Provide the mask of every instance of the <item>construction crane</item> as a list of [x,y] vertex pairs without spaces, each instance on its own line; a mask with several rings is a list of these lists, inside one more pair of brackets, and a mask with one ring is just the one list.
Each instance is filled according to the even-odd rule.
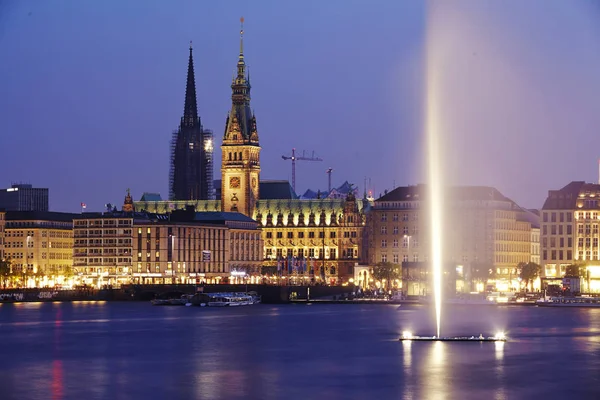
[[328,175],[328,193],[332,192],[331,191],[331,175],[333,170],[331,167],[327,169],[326,172]]
[[315,156],[315,152],[313,150],[311,156],[306,155],[304,150],[301,156],[296,156],[295,149],[293,147],[291,156],[282,156],[282,159],[287,160],[292,160],[292,186],[295,193],[296,189],[295,182],[296,182],[295,177],[295,173],[296,167],[295,165],[296,161],[324,161],[320,158]]

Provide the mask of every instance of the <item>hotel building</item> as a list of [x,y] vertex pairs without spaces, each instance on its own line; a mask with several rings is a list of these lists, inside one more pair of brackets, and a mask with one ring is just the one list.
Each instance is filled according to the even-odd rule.
[[541,252],[542,280],[548,284],[561,284],[568,265],[575,264],[582,264],[586,266],[586,272],[582,284],[582,291],[600,292],[600,235],[599,231],[600,219],[600,185],[588,183],[581,181],[574,181],[558,190],[550,190],[541,212]]
[[[227,283],[233,271],[256,276],[261,264],[263,250],[260,230],[256,221],[239,213],[207,212],[197,212],[192,208],[174,211],[168,214],[157,214],[133,211],[131,198],[128,193],[123,211],[107,213],[85,213],[74,220],[74,267],[81,276],[84,283],[100,287],[107,285],[119,285],[130,282],[146,284],[159,283]],[[253,278],[252,283],[259,282]]]
[[71,285],[73,276],[72,268],[73,238],[73,220],[78,214],[54,212],[30,211],[7,211],[5,217],[6,221],[5,230],[5,258],[10,260],[15,284],[28,287],[39,287],[61,285]]
[[[489,271],[489,284],[494,284],[497,290],[503,291],[518,287],[516,267],[518,263],[531,261],[536,237],[531,230],[538,228],[535,214],[522,208],[492,187],[464,187],[450,188],[445,199],[443,250],[445,264],[452,270],[445,271],[451,275],[456,274],[457,279],[463,283],[457,283],[457,291],[484,290],[487,279],[481,279],[475,287],[471,287],[474,279],[482,276],[482,271]],[[398,187],[376,200],[368,217],[368,259],[371,266],[381,262],[388,262],[408,268],[429,268],[430,252],[427,189],[425,185]],[[424,286],[419,282],[418,294],[422,294]],[[423,271],[419,276],[428,275]]]

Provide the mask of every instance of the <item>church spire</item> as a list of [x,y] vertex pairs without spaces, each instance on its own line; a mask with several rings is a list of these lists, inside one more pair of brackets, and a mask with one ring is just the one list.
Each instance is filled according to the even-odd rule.
[[184,112],[181,123],[182,127],[197,127],[199,123],[195,83],[194,67],[193,60],[193,50],[192,43],[190,40],[189,55],[188,70],[187,74],[186,91],[184,108]]

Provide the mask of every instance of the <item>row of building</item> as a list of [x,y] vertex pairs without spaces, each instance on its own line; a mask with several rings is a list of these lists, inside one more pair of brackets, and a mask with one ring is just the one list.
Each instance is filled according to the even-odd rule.
[[[76,214],[41,211],[0,211],[0,257],[11,262],[13,284],[32,286],[53,286],[59,284],[119,285],[126,283],[219,283],[240,281],[294,284],[317,282],[336,284],[351,282],[365,286],[373,283],[372,268],[379,263],[391,263],[402,267],[404,282],[399,282],[408,293],[421,293],[430,257],[427,187],[423,185],[399,187],[376,200],[358,199],[350,192],[345,199],[323,199],[301,200],[294,198],[288,182],[262,182],[263,187],[284,189],[271,191],[269,199],[259,200],[252,216],[241,213],[199,209],[203,201],[134,201],[128,192],[121,211]],[[562,279],[569,265],[586,262],[589,291],[597,291],[600,274],[600,207],[600,185],[573,181],[560,190],[551,190],[541,212],[522,208],[492,187],[455,187],[447,194],[444,242],[444,260],[460,282],[458,290],[484,290],[483,286],[473,287],[473,278],[481,276],[481,269],[490,273],[487,283],[502,291],[519,288],[518,263],[533,262],[542,265],[541,278],[548,283]]]
[[[11,261],[10,280],[28,286],[66,284],[117,285],[128,282],[153,283],[235,282],[239,280],[291,284],[314,283],[332,284],[353,283],[365,286],[379,283],[371,273],[374,266],[380,263],[391,263],[403,268],[402,280],[391,282],[414,294],[423,293],[428,276],[430,259],[428,193],[424,185],[398,187],[377,199],[357,196],[357,189],[347,182],[335,190],[308,192],[299,197],[287,181],[268,181],[261,178],[259,132],[256,117],[250,105],[250,80],[247,73],[241,34],[235,75],[231,84],[231,102],[221,143],[221,180],[212,180],[215,144],[212,132],[202,127],[197,107],[192,48],[189,53],[184,111],[178,129],[172,134],[169,199],[164,201],[158,194],[146,193],[135,203],[128,192],[121,211],[111,210],[104,213],[69,214],[49,212],[47,192],[35,192],[31,186],[14,186],[0,194],[0,225],[0,257]],[[599,259],[600,185],[573,182],[562,189],[550,192],[541,212],[524,209],[492,187],[454,187],[445,191],[444,246],[445,273],[456,280],[458,291],[484,290],[486,284],[502,291],[519,287],[517,264],[531,262],[542,265],[542,279],[551,281],[561,279],[570,263],[587,262],[589,289],[595,290]]]

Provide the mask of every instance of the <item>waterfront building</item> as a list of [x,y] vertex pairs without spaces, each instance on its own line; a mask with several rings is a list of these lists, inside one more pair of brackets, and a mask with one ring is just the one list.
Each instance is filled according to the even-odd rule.
[[361,260],[361,246],[365,221],[364,212],[369,202],[355,197],[355,189],[348,183],[339,188],[334,199],[320,196],[306,200],[300,199],[287,181],[268,181],[260,179],[260,149],[256,117],[250,106],[250,82],[243,50],[243,33],[242,29],[235,77],[231,85],[231,107],[228,113],[222,144],[220,195],[218,200],[179,200],[163,201],[155,194],[145,193],[135,205],[135,209],[158,214],[164,214],[191,206],[198,212],[239,212],[257,221],[261,230],[264,247],[261,260],[263,276],[272,281],[295,282],[302,281],[336,283],[347,281],[353,277],[352,267]]
[[13,282],[22,287],[39,287],[61,285],[71,285],[74,277],[72,268],[73,262],[72,256],[73,250],[73,221],[78,214],[42,211],[7,211],[5,217],[6,221],[5,232],[5,256],[11,263]]
[[82,277],[82,283],[101,287],[105,285],[119,285],[131,282],[144,284],[163,283],[220,283],[229,281],[232,271],[247,274],[251,283],[259,283],[257,278],[263,252],[261,236],[256,221],[239,213],[207,212],[196,212],[192,206],[182,210],[174,210],[168,214],[158,214],[146,212],[137,212],[127,205],[133,203],[128,193],[122,212],[85,213],[74,220],[74,267]]
[[178,130],[173,132],[171,144],[171,161],[169,186],[170,190],[169,196],[170,200],[208,200],[214,198],[213,177],[213,136],[212,131],[203,128],[198,113],[192,47],[190,43],[184,112]]
[[585,265],[585,276],[582,276],[583,280],[582,290],[594,292],[600,291],[600,235],[599,231],[600,217],[600,185],[574,180],[559,190],[550,190],[541,211],[541,252],[542,280],[545,285],[550,284],[561,285],[568,265],[579,264]]
[[0,209],[0,260],[4,260],[5,258],[5,239],[4,241],[5,235],[5,216],[6,212],[2,209]]
[[[536,239],[531,230],[540,227],[535,221],[535,215],[504,196],[497,189],[489,187],[451,187],[445,196],[446,204],[444,220],[444,260],[449,269],[448,274],[457,274],[457,290],[484,290],[485,282],[492,284],[501,292],[519,287],[517,264],[530,262],[533,247],[532,241]],[[368,217],[368,260],[371,265],[384,262],[400,265],[406,270],[419,266],[427,271],[423,274],[416,274],[414,280],[419,281],[418,277],[426,275],[430,261],[429,222],[426,185],[399,187],[376,200]],[[415,294],[423,294],[423,282],[412,285],[420,287]]]
[[4,209],[7,211],[49,211],[49,192],[48,188],[35,188],[30,184],[14,184],[9,188],[0,190],[0,209]]

